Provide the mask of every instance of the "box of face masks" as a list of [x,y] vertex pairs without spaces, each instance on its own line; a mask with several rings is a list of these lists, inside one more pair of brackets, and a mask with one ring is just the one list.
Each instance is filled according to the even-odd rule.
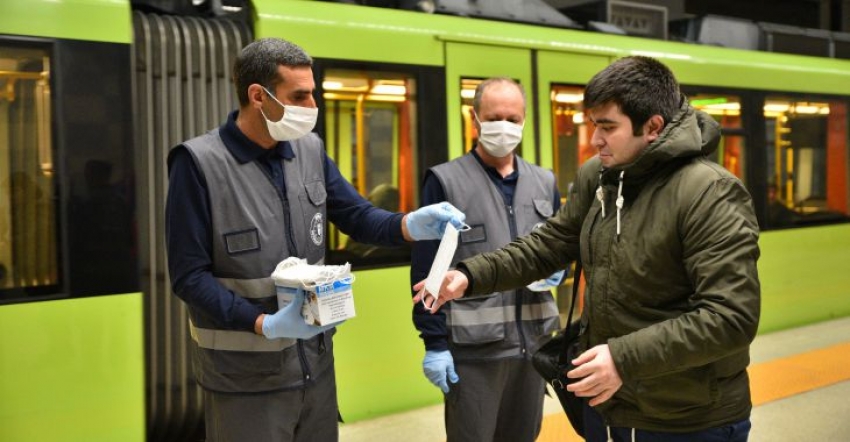
[[347,277],[339,278],[323,284],[318,284],[312,287],[308,287],[305,292],[307,312],[304,316],[306,321],[315,325],[327,325],[354,317],[355,315],[353,292],[352,287],[353,277],[350,273]]
[[353,291],[352,286],[354,278],[350,271],[350,264],[338,266],[314,265],[307,264],[306,260],[294,257],[290,257],[278,264],[272,276],[275,282],[279,310],[295,300],[303,300],[301,314],[306,323],[314,325],[326,325],[336,323],[354,317],[355,313]]

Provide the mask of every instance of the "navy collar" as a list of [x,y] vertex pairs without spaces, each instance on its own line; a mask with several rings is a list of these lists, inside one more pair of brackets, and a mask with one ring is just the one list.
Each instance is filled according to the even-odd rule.
[[270,157],[276,156],[285,159],[291,159],[295,158],[295,153],[290,142],[286,141],[280,142],[271,150],[265,149],[248,138],[239,128],[236,124],[236,119],[239,111],[236,110],[229,114],[226,122],[220,127],[219,132],[223,142],[230,153],[241,164],[247,163],[261,158],[265,156]]
[[518,177],[517,156],[515,154],[513,160],[514,171],[507,176],[503,177],[501,175],[496,168],[493,167],[486,164],[477,153],[475,149],[473,149],[469,152],[471,152],[474,157],[478,162],[492,178],[496,179],[500,181],[505,181],[516,180]]

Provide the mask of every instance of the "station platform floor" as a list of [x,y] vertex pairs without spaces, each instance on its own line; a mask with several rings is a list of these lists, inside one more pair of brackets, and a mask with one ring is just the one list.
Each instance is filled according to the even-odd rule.
[[[751,364],[749,369],[754,407],[749,442],[846,441],[850,441],[850,317],[757,336],[751,349]],[[340,425],[340,442],[445,442],[442,404],[379,418]],[[545,401],[543,426],[537,442],[570,442],[582,440],[572,431],[556,400],[547,397]]]

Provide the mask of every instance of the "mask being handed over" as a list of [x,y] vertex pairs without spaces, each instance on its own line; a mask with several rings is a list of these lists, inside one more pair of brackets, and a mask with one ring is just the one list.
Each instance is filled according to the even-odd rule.
[[318,108],[310,108],[283,104],[270,92],[264,88],[267,93],[273,99],[284,108],[284,115],[280,120],[275,122],[268,119],[262,109],[260,109],[266,121],[269,133],[272,138],[278,141],[290,141],[301,137],[307,134],[312,130],[316,123],[318,114]]
[[522,138],[523,125],[516,124],[509,121],[489,121],[481,122],[476,115],[476,119],[480,124],[479,142],[488,154],[498,158],[502,158],[512,153]]

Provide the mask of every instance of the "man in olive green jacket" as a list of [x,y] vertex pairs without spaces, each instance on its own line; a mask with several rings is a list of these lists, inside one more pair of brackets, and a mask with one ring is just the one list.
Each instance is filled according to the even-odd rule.
[[592,79],[585,92],[585,117],[596,126],[591,142],[600,153],[581,167],[567,204],[541,228],[494,252],[479,255],[463,261],[445,276],[436,307],[455,298],[506,290],[546,276],[570,260],[581,259],[586,276],[585,307],[581,319],[583,353],[572,361],[577,367],[567,375],[578,380],[567,388],[588,401],[584,415],[588,441],[625,440],[682,441],[747,441],[750,425],[751,402],[747,372],[750,344],[756,333],[760,311],[760,287],[756,268],[759,230],[749,194],[739,179],[706,157],[715,150],[720,137],[718,125],[711,117],[689,106],[669,68],[650,57],[626,57],[611,64]]

